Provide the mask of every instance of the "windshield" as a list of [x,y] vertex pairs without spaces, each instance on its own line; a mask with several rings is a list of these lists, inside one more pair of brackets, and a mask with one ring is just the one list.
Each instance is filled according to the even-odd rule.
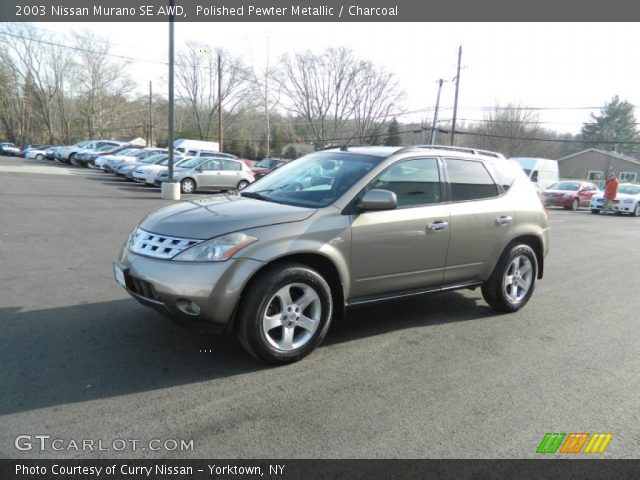
[[256,164],[255,167],[266,168],[271,168],[276,166],[279,162],[278,160],[268,159],[263,159]]
[[165,154],[155,154],[157,155],[152,155],[142,160],[141,159],[141,163],[150,164],[154,164],[159,163],[169,157]]
[[320,152],[311,154],[294,161],[287,163],[243,190],[239,195],[257,197],[274,202],[314,208],[327,206],[331,204],[341,196],[384,158],[372,156],[339,152]]
[[620,186],[617,191],[617,193],[620,193],[634,195],[640,194],[640,186],[633,186],[627,185],[625,186]]
[[80,142],[74,145],[76,147],[83,147],[87,146],[93,142],[90,141],[82,141],[84,142]]
[[194,168],[205,161],[205,159],[199,158],[195,158],[188,161],[187,161],[180,165],[181,168]]

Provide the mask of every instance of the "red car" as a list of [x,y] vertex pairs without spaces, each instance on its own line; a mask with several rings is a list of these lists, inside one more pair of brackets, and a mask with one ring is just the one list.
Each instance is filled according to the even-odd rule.
[[560,206],[566,209],[576,210],[581,207],[588,207],[592,196],[600,192],[597,186],[593,183],[580,181],[559,181],[546,188],[542,193],[542,199],[545,206]]
[[251,169],[254,176],[256,180],[264,176],[272,171],[288,162],[289,160],[268,158],[264,158],[254,165]]

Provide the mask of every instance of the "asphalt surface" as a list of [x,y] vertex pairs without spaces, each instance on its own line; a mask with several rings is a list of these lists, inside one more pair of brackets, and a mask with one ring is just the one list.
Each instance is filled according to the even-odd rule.
[[[49,163],[1,157],[0,166],[0,458],[397,458],[530,458],[546,432],[610,432],[614,434],[603,458],[638,458],[640,450],[640,297],[635,290],[640,281],[640,219],[552,210],[552,249],[546,263],[545,274],[528,306],[516,314],[498,315],[487,307],[478,290],[440,294],[356,309],[340,324],[334,324],[324,344],[304,361],[284,367],[270,368],[249,357],[234,339],[213,336],[182,328],[135,302],[114,281],[111,263],[131,230],[147,212],[164,204],[157,189],[131,184],[106,174]],[[20,434],[59,437],[61,450],[15,449],[14,439]],[[137,450],[75,451],[69,444],[88,439],[112,448],[116,439],[142,441]],[[151,439],[193,440],[193,451],[153,451],[141,448]]]

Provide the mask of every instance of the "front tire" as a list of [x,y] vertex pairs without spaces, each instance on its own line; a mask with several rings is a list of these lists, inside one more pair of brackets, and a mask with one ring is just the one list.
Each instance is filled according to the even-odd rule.
[[636,204],[633,212],[632,215],[636,217],[640,217],[640,202],[639,200]]
[[44,160],[44,156],[41,154],[37,154],[36,157],[36,159],[42,161],[40,160]]
[[68,158],[68,163],[73,166],[77,166],[78,164],[78,163],[75,157],[75,154],[72,153]]
[[538,269],[537,258],[532,248],[526,244],[511,244],[503,253],[494,271],[489,279],[482,287],[482,294],[486,302],[494,309],[508,313],[518,311],[528,302],[534,292]]
[[599,214],[600,212],[600,210],[598,209],[591,209],[591,213],[594,214]]
[[238,338],[247,351],[262,361],[273,364],[285,364],[297,361],[309,354],[321,343],[329,328],[333,310],[333,303],[330,288],[325,279],[316,271],[304,265],[296,263],[286,263],[272,266],[263,272],[249,287],[250,294],[243,298],[238,313]]
[[245,188],[249,185],[249,182],[245,180],[241,180],[237,185],[237,190],[241,190]]
[[197,192],[196,191],[196,186],[195,181],[190,178],[186,178],[181,181],[180,186],[181,184],[181,193],[185,194],[189,194]]

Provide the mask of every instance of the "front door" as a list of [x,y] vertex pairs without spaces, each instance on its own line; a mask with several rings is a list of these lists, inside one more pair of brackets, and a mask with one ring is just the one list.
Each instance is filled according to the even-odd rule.
[[449,206],[443,203],[443,187],[438,159],[433,158],[412,158],[395,164],[370,183],[367,189],[381,189],[393,191],[397,196],[398,208],[393,210],[365,212],[352,216],[351,272],[352,276],[350,298],[359,297],[440,285],[443,281],[444,269],[449,238]]

